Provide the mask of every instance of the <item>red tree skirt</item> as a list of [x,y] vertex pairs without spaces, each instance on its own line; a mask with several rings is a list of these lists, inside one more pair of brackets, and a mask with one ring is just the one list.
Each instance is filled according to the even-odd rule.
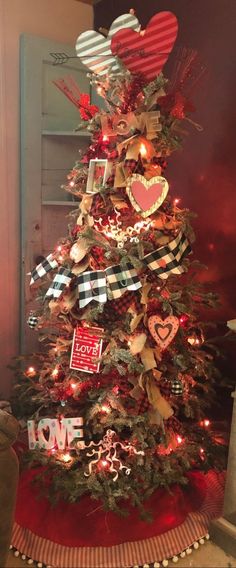
[[35,487],[31,482],[36,472],[30,471],[24,472],[20,480],[12,545],[26,555],[45,564],[60,568],[129,568],[135,565],[140,566],[177,555],[207,533],[210,520],[221,514],[223,495],[223,476],[212,472],[205,475],[196,472],[189,474],[189,484],[187,488],[173,487],[171,494],[163,489],[157,490],[146,504],[153,514],[153,523],[147,523],[140,520],[137,511],[131,508],[129,518],[119,517],[111,512],[105,513],[100,507],[100,503],[84,496],[79,503],[73,504],[61,502],[52,508],[46,498],[39,499]]

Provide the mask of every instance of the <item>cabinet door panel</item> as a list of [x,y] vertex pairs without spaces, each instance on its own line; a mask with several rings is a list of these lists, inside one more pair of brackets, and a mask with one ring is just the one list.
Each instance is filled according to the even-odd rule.
[[[77,135],[73,132],[80,121],[80,116],[78,110],[57,88],[52,81],[56,79],[72,76],[82,92],[90,93],[92,100],[97,103],[97,94],[92,93],[87,74],[87,70],[75,55],[74,47],[33,36],[24,34],[21,38],[21,195],[21,353],[27,353],[39,348],[37,336],[26,324],[27,317],[31,309],[37,309],[38,305],[35,300],[35,294],[29,287],[29,278],[27,274],[34,268],[37,258],[48,253],[53,250],[58,238],[66,235],[68,222],[67,216],[73,207],[72,197],[61,189],[61,185],[65,183],[68,172],[73,166],[79,155],[79,150],[85,148],[90,138]],[[58,52],[73,56],[65,65],[54,66],[50,53]]]

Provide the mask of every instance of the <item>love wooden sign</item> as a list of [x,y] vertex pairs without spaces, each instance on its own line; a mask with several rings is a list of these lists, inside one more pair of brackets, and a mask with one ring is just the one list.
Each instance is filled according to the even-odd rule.
[[90,327],[79,327],[78,325],[74,331],[70,365],[70,368],[83,371],[90,373],[99,373],[100,363],[99,359],[101,356],[103,339],[101,337],[103,330],[102,328]]
[[27,421],[29,449],[31,450],[38,449],[51,449],[56,447],[60,450],[72,447],[74,440],[79,438],[81,440],[83,437],[83,417],[73,417],[71,418],[64,418],[60,420],[55,418],[44,418],[39,421],[37,426],[34,420]]

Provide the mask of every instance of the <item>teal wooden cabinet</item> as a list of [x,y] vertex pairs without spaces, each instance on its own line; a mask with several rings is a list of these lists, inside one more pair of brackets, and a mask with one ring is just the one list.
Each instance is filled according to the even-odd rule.
[[21,352],[26,353],[38,348],[37,335],[25,324],[30,310],[37,307],[29,287],[29,273],[35,265],[39,256],[46,256],[53,249],[58,238],[66,235],[68,222],[66,215],[75,204],[70,195],[61,190],[61,185],[65,183],[67,174],[79,156],[79,150],[87,146],[90,137],[87,132],[74,132],[81,119],[77,109],[57,88],[52,81],[70,75],[75,79],[81,91],[90,93],[93,102],[98,103],[96,94],[92,93],[87,74],[87,69],[80,62],[78,58],[69,59],[65,65],[54,66],[50,53],[63,52],[70,56],[75,56],[74,47],[29,35],[22,35],[20,46],[21,120],[20,128],[21,136],[20,145],[21,199]]

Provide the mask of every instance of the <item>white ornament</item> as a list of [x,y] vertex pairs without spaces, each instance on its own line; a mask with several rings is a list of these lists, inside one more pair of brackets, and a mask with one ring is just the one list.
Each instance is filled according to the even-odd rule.
[[37,565],[38,568],[42,568],[43,566],[44,565],[40,562],[38,562]]
[[173,556],[172,561],[173,563],[177,563],[179,559],[178,560],[178,556]]
[[154,568],[160,568],[160,563],[159,562],[155,562],[154,564]]
[[207,533],[205,537],[207,541],[208,540],[210,539],[210,535]]
[[183,558],[186,556],[186,552],[184,551],[183,550],[180,554],[180,557]]
[[196,551],[199,547],[199,543],[198,542],[194,542],[193,547]]
[[162,562],[162,566],[165,568],[167,567],[169,563],[167,559],[164,559]]
[[27,562],[28,565],[32,565],[34,563],[33,559],[29,558],[29,560]]
[[149,568],[149,564],[145,564],[144,563],[143,568]]
[[205,542],[204,538],[201,538],[199,541],[199,542],[202,546]]
[[21,555],[22,560],[25,560],[26,559],[26,555],[24,554]]
[[16,557],[18,557],[20,554],[21,553],[17,550],[15,550],[14,555]]

